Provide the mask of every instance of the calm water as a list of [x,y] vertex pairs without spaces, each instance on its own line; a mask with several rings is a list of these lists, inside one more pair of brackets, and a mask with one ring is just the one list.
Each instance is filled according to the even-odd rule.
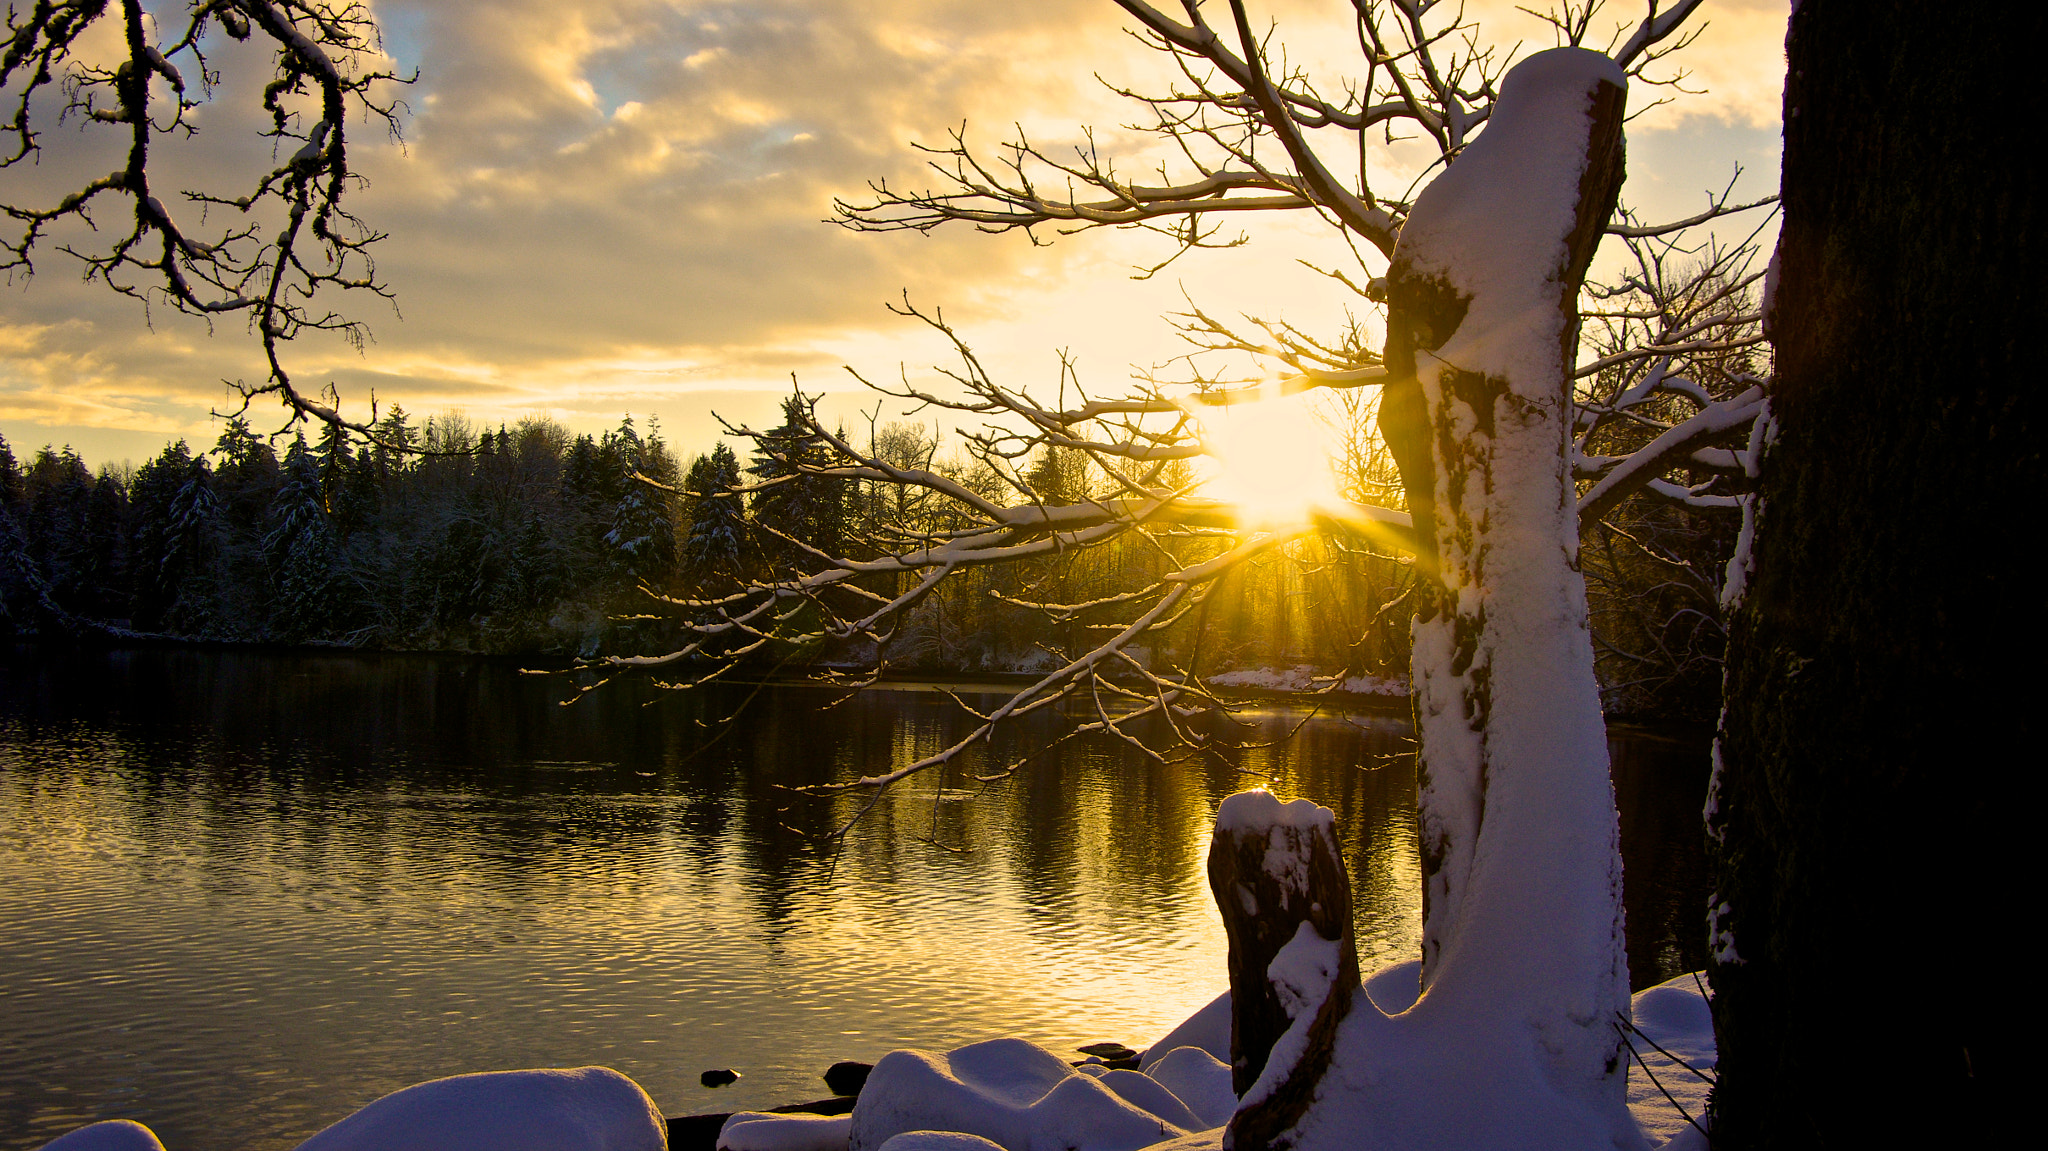
[[[1364,715],[1311,717],[1293,740],[1222,763],[1151,764],[1112,743],[1075,744],[1002,784],[982,788],[956,771],[886,798],[837,852],[825,839],[859,800],[810,800],[785,788],[845,777],[934,749],[962,726],[944,695],[900,690],[850,700],[803,686],[653,699],[647,688],[616,685],[563,709],[564,682],[494,662],[426,657],[0,648],[0,1149],[25,1149],[95,1118],[133,1117],[154,1127],[172,1151],[285,1148],[377,1095],[426,1078],[482,1069],[606,1064],[633,1076],[669,1114],[769,1105],[825,1095],[819,1075],[830,1062],[1016,1034],[1058,1049],[1107,1038],[1142,1046],[1222,988],[1224,943],[1203,878],[1209,824],[1220,798],[1253,782],[1334,807],[1347,840],[1365,968],[1408,956],[1419,934],[1410,768],[1402,720]],[[1615,737],[1634,969],[1638,986],[1700,964],[1699,812],[1704,746],[1635,733]],[[733,1087],[702,1089],[698,1073],[729,1065],[744,1074]],[[1005,759],[1049,731],[1025,727],[992,753]],[[1298,712],[1253,717],[1272,736],[1302,721]]]

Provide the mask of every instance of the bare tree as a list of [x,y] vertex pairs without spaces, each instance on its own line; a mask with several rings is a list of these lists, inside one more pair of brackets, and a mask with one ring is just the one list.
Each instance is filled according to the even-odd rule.
[[[86,277],[127,296],[205,319],[245,321],[263,347],[268,373],[261,382],[239,384],[245,402],[272,394],[292,410],[371,435],[370,428],[341,419],[332,389],[319,399],[295,385],[282,357],[282,344],[308,331],[332,331],[359,345],[366,335],[363,325],[322,303],[337,291],[391,295],[376,275],[369,249],[382,235],[348,210],[343,198],[357,183],[347,147],[352,120],[397,132],[399,112],[390,84],[404,81],[387,68],[370,7],[347,0],[191,0],[146,8],[140,0],[40,0],[9,11],[0,75],[7,117],[0,169],[16,175],[42,159],[45,136],[71,123],[126,150],[114,168],[39,199],[19,199],[11,186],[0,208],[18,229],[0,248],[0,270],[26,276],[38,270],[37,255],[50,247],[83,263]],[[272,53],[272,77],[260,88],[261,135],[272,141],[272,162],[248,174],[235,191],[164,186],[165,155],[200,134],[199,112],[223,81],[215,60],[241,50],[224,40],[266,45]]]
[[[1753,462],[1762,384],[1704,371],[1756,342],[1747,242],[1719,249],[1682,282],[1658,271],[1695,245],[1688,232],[1747,208],[1723,193],[1691,220],[1646,224],[1618,207],[1626,89],[1686,41],[1697,0],[1658,4],[1590,50],[1597,3],[1552,14],[1561,48],[1519,62],[1433,2],[1353,3],[1363,77],[1329,87],[1290,65],[1238,0],[1220,27],[1192,0],[1174,17],[1140,0],[1118,0],[1182,79],[1164,94],[1131,92],[1171,156],[1153,184],[1130,180],[1090,142],[1059,159],[1018,135],[990,159],[969,148],[964,128],[935,153],[936,188],[906,192],[878,183],[869,201],[840,203],[841,222],[859,231],[921,231],[955,223],[1042,236],[1109,225],[1158,230],[1179,254],[1224,243],[1215,221],[1231,213],[1302,210],[1327,220],[1349,263],[1326,269],[1336,284],[1386,320],[1385,351],[1367,348],[1356,325],[1332,340],[1278,322],[1223,322],[1192,306],[1179,323],[1199,353],[1248,353],[1283,377],[1275,384],[1209,370],[1198,353],[1180,379],[1151,378],[1118,395],[1092,396],[1067,365],[1051,397],[996,382],[939,313],[900,308],[945,336],[958,356],[947,388],[862,381],[918,411],[950,414],[972,457],[1008,489],[998,495],[849,444],[804,409],[795,414],[834,458],[793,464],[798,472],[921,490],[948,514],[874,529],[839,552],[803,547],[800,561],[732,595],[677,603],[698,620],[692,642],[663,655],[605,660],[603,670],[658,669],[685,686],[725,673],[735,659],[791,638],[872,642],[878,675],[907,612],[972,568],[1042,564],[1117,546],[1155,558],[1124,587],[1074,598],[1010,597],[1086,637],[938,754],[825,789],[873,791],[951,763],[1005,720],[1059,706],[1078,716],[1069,734],[1104,733],[1153,756],[1212,744],[1224,704],[1192,660],[1161,659],[1149,642],[1205,612],[1223,577],[1321,527],[1341,530],[1362,547],[1408,555],[1418,572],[1413,664],[1425,897],[1423,997],[1415,1011],[1388,1018],[1361,997],[1268,1069],[1239,1116],[1240,1146],[1632,1145],[1615,1013],[1628,1004],[1617,836],[1578,548],[1580,528],[1642,492],[1702,511],[1734,511]],[[1402,508],[1338,498],[1286,520],[1256,517],[1203,489],[1206,423],[1234,405],[1308,390],[1378,387],[1377,421],[1399,470]],[[1432,142],[1439,163],[1398,194],[1378,187],[1365,143],[1399,131]],[[1029,478],[1048,453],[1069,453],[1092,470],[1087,492],[1054,501]],[[1603,235],[1631,244],[1638,270],[1618,284],[1581,291]],[[1596,352],[1581,363],[1582,326],[1592,323]],[[773,434],[730,428],[772,453]]]

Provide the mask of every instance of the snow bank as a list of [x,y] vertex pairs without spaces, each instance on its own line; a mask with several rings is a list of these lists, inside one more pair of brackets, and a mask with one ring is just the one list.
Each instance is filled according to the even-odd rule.
[[666,1151],[666,1121],[646,1093],[629,1078],[607,1067],[477,1073],[424,1082],[384,1096],[323,1130],[300,1145],[298,1151],[571,1151]]
[[888,1053],[875,1065],[852,1115],[849,1151],[877,1151],[894,1138],[912,1132],[947,1131],[976,1135],[1011,1151],[1128,1151],[1182,1136],[1205,1125],[1195,1111],[1160,1082],[1136,1071],[1088,1069],[1092,1074],[1076,1071],[1056,1054],[1020,1039],[1003,1039],[968,1046],[942,1055],[907,1050]]
[[904,1133],[893,1137],[883,1144],[881,1151],[1000,1151],[999,1146],[981,1137],[957,1132],[918,1131]]
[[1639,1033],[1629,1038],[1640,1063],[1631,1058],[1627,1102],[1645,1136],[1655,1145],[1676,1151],[1697,1139],[1701,1149],[1706,1145],[1687,1117],[1699,1121],[1704,1115],[1710,1083],[1695,1071],[1712,1074],[1718,1060],[1709,1001],[1701,992],[1701,978],[1689,973],[1636,993],[1632,999],[1632,1019]]
[[1413,1006],[1420,994],[1421,960],[1413,960],[1391,965],[1377,972],[1363,982],[1363,988],[1373,1005],[1387,1015],[1397,1015]]
[[1191,1046],[1176,1047],[1162,1055],[1147,1068],[1145,1073],[1162,1085],[1190,1110],[1203,1129],[1226,1124],[1239,1103],[1232,1089],[1232,1072],[1227,1060],[1227,1042],[1225,1056],[1222,1060],[1205,1049]]
[[[848,1145],[851,1127],[851,1115],[831,1116],[742,1112],[732,1115],[721,1128],[717,1142],[720,1151],[845,1151]],[[971,1151],[965,1147],[954,1151]]]
[[38,1151],[164,1151],[163,1146],[152,1131],[142,1124],[127,1120],[110,1120],[90,1124],[72,1131],[42,1146]]

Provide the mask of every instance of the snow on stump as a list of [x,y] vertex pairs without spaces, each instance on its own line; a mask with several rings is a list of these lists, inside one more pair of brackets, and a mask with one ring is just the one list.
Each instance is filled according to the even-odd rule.
[[1134,1151],[1208,1126],[1165,1086],[1140,1072],[1125,1070],[1078,1072],[1053,1052],[1020,1039],[999,1039],[940,1054],[903,1050],[887,1053],[875,1066],[852,1114],[849,1151],[877,1151],[907,1133],[956,1132],[980,1137],[1010,1151]]
[[648,1095],[631,1079],[607,1067],[540,1069],[467,1074],[417,1084],[385,1096],[333,1124],[300,1145],[297,1151],[666,1151],[666,1121]]
[[129,1120],[110,1120],[90,1124],[67,1133],[42,1146],[38,1151],[166,1151],[149,1127]]
[[1337,846],[1334,813],[1305,799],[1283,803],[1266,791],[1251,791],[1229,796],[1219,809],[1208,862],[1209,879],[1227,933],[1232,1031],[1232,1083],[1241,1101],[1230,1127],[1235,1151],[1260,1151],[1293,1126],[1315,1096],[1316,1085],[1329,1065],[1338,1028],[1360,984],[1348,878]]

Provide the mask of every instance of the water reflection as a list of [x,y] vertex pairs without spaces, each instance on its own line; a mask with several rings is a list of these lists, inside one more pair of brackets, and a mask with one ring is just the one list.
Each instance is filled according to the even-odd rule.
[[[864,798],[809,799],[789,788],[852,776],[938,748],[961,729],[951,703],[936,693],[890,693],[847,700],[806,687],[762,691],[737,729],[718,726],[749,689],[648,702],[640,689],[608,690],[561,709],[562,684],[481,660],[156,650],[90,653],[18,648],[0,660],[0,1120],[0,1147],[30,1147],[81,1122],[124,1114],[152,1124],[174,1150],[286,1147],[365,1100],[423,1078],[485,1068],[606,1063],[637,1078],[670,1114],[784,1102],[823,1093],[816,1077],[831,1061],[1015,1033],[1060,1049],[1096,1039],[1146,1043],[1221,987],[1223,942],[1202,871],[1209,826],[1219,798],[1256,781],[1333,806],[1346,836],[1365,966],[1412,953],[1419,927],[1406,725],[1380,717],[1317,717],[1282,746],[1246,751],[1237,762],[1151,763],[1115,741],[1066,744],[1058,757],[997,786],[974,781],[1054,730],[1024,725],[950,770],[886,798],[841,846],[830,839]],[[1631,736],[1616,772],[1630,869],[1631,958],[1641,983],[1696,963],[1699,747]],[[696,1085],[699,1070],[730,1064],[746,1078],[715,1093]],[[1257,730],[1277,736],[1302,717],[1266,715]]]

